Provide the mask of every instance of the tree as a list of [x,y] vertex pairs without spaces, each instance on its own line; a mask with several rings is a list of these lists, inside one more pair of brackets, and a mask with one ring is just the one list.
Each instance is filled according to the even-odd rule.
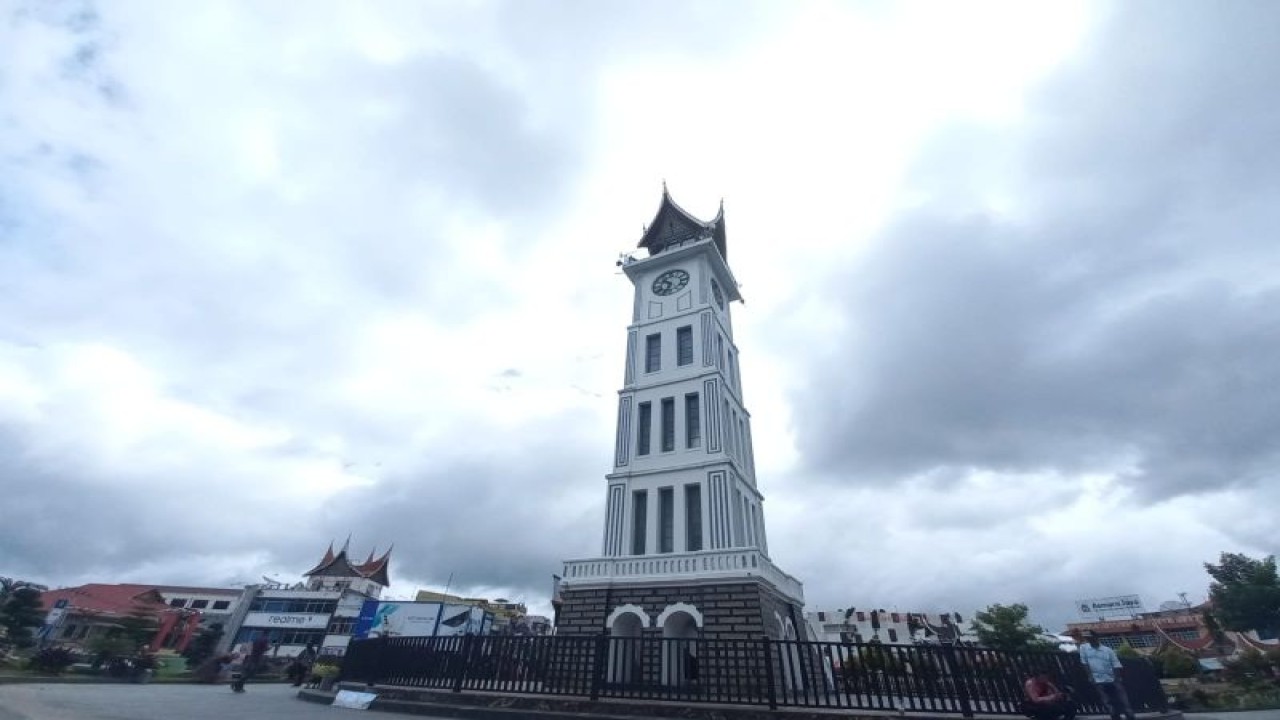
[[1223,676],[1228,682],[1247,689],[1262,686],[1268,682],[1270,675],[1270,664],[1259,650],[1248,648],[1234,658],[1223,661]]
[[195,668],[213,655],[217,645],[223,635],[223,625],[215,622],[208,627],[202,628],[182,653],[183,657],[187,659],[188,667]]
[[1168,645],[1156,655],[1155,659],[1159,662],[1160,671],[1163,676],[1169,678],[1185,678],[1195,676],[1199,671],[1199,665],[1195,657],[1183,650],[1172,645]]
[[28,582],[6,578],[0,578],[0,625],[7,633],[9,640],[20,647],[28,647],[34,644],[33,628],[38,628],[42,625],[45,614],[41,602],[41,592],[38,586]]
[[1270,635],[1280,629],[1280,581],[1275,555],[1259,560],[1241,554],[1223,552],[1217,565],[1206,563],[1205,568],[1213,580],[1210,586],[1210,598],[1216,618],[1224,629],[1240,632],[1254,630]]
[[1029,610],[1026,605],[1018,603],[1009,606],[994,604],[975,614],[972,625],[981,645],[992,649],[1007,651],[1032,650],[1050,650],[1054,646],[1040,637],[1045,634],[1044,628],[1029,623],[1028,618]]
[[1136,659],[1142,657],[1128,642],[1124,642],[1115,651],[1118,658],[1125,659]]

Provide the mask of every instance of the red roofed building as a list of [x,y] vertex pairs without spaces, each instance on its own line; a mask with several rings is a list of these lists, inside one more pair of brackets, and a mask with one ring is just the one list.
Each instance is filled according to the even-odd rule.
[[[163,586],[132,584],[94,584],[51,590],[42,593],[41,599],[46,613],[58,606],[60,601],[65,601],[63,612],[49,632],[48,639],[56,643],[86,646],[96,638],[103,637],[122,627],[122,620],[131,617],[151,617],[157,624],[157,631],[148,646],[150,650],[171,649],[180,653],[189,642],[201,620],[201,613],[195,610],[170,606],[162,592]],[[237,595],[239,591],[228,591]]]
[[1252,648],[1265,652],[1280,648],[1280,639],[1261,639],[1256,631],[1241,632],[1225,631],[1216,636],[1205,620],[1205,614],[1213,608],[1208,602],[1197,606],[1138,613],[1130,618],[1068,623],[1066,634],[1078,638],[1086,631],[1096,632],[1101,643],[1115,649],[1127,644],[1142,655],[1150,655],[1170,646],[1186,651],[1194,656],[1202,658],[1231,656],[1245,649]]

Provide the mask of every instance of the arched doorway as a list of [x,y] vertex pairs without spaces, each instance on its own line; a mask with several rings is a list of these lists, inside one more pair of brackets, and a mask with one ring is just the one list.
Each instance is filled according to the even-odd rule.
[[607,683],[615,685],[631,685],[640,683],[642,671],[641,639],[643,628],[649,625],[649,616],[640,608],[633,606],[623,606],[618,608],[610,615],[607,624],[609,630]]
[[702,617],[695,607],[681,603],[668,607],[659,617],[663,637],[662,660],[662,681],[664,685],[674,686],[695,684],[699,676],[699,648],[697,640],[700,634]]

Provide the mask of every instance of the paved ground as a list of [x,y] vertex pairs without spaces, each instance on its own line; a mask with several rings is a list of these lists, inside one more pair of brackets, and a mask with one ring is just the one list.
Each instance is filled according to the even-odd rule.
[[285,684],[249,685],[245,694],[232,693],[227,685],[113,684],[0,684],[0,720],[258,720],[355,720],[378,720],[412,716],[335,708],[296,700],[297,689]]
[[1186,720],[1280,720],[1280,710],[1246,710],[1242,712],[1188,712]]

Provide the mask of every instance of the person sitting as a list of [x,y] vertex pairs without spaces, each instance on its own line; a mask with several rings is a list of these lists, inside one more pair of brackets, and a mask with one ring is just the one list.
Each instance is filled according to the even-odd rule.
[[1023,713],[1036,720],[1072,720],[1075,715],[1075,709],[1070,697],[1053,683],[1047,671],[1039,671],[1025,682],[1024,687],[1026,698],[1023,707]]

